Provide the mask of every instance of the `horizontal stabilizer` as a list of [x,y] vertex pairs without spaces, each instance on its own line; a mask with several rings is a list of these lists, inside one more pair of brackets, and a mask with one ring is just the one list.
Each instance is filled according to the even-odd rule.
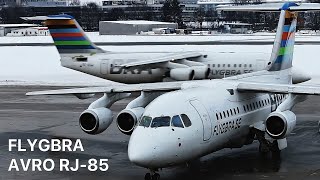
[[61,14],[63,15],[57,15],[41,16],[26,17],[22,17],[20,18],[24,20],[28,20],[32,21],[33,20],[38,21],[53,20],[64,20],[73,19],[73,17],[69,15],[65,15]]
[[[233,6],[229,6],[221,7],[217,8],[217,10],[226,11],[242,11],[261,12],[274,12],[281,11],[283,4],[284,3],[264,3],[266,4],[253,5],[249,5]],[[299,6],[294,6],[288,7],[288,9],[286,10],[299,12],[312,11],[320,11],[320,4],[318,3],[299,3]]]

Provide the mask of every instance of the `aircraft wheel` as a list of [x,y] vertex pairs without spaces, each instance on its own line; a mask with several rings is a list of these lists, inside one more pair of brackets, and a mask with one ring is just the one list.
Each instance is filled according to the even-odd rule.
[[159,180],[160,179],[160,175],[157,173],[156,173],[152,176],[152,180]]
[[146,173],[145,176],[145,180],[153,180],[153,179],[150,173]]

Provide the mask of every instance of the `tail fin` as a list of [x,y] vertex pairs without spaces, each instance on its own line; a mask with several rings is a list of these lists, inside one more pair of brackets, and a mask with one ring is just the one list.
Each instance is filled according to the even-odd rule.
[[106,52],[95,45],[95,44],[91,42],[84,32],[80,25],[78,23],[72,16],[63,14],[64,15],[57,15],[47,16],[47,18],[45,18],[45,23],[49,30],[54,42],[54,44],[60,54],[64,54],[75,53],[79,54],[84,53],[101,53]]
[[290,7],[295,6],[299,6],[295,3],[291,2],[287,2],[282,6],[281,11],[281,12],[278,24],[277,33],[275,39],[273,48],[270,60],[269,71],[278,71],[288,69],[292,67],[293,53],[295,40],[295,36],[297,21],[297,12],[290,11]]

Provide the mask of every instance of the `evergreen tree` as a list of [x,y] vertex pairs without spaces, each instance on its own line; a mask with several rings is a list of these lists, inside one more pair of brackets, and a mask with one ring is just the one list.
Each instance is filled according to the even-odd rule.
[[180,4],[178,0],[166,0],[162,8],[162,14],[163,12],[162,20],[168,22],[174,22],[178,23],[179,27],[183,27],[182,14],[182,10],[180,6]]

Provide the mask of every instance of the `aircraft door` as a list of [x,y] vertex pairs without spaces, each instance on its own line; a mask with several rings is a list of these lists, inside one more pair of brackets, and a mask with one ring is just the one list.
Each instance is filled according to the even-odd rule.
[[202,122],[203,128],[203,140],[206,141],[210,139],[212,134],[212,127],[210,118],[206,109],[202,103],[198,100],[194,99],[196,100],[191,100],[190,103],[195,109],[200,117]]
[[109,69],[108,65],[109,66],[108,60],[103,60],[105,61],[101,61],[100,68],[100,70],[101,74],[105,75],[108,74]]

